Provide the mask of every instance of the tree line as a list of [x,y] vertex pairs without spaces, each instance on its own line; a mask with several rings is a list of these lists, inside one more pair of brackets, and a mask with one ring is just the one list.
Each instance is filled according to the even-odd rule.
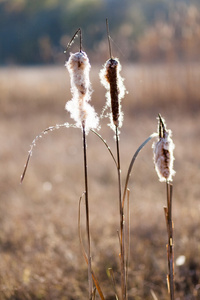
[[168,59],[172,57],[184,59],[188,55],[195,59],[198,58],[198,52],[199,46],[197,42],[200,29],[200,10],[198,0],[191,0],[188,4],[186,0],[97,0],[42,0],[0,0],[0,65],[15,64],[42,64],[57,63],[63,60],[63,52],[70,39],[79,26],[82,28],[83,36],[83,46],[85,51],[90,55],[92,60],[97,60],[103,55],[108,55],[108,51],[106,41],[106,32],[105,21],[107,17],[109,21],[111,37],[113,38],[113,47],[118,56],[123,52],[123,58],[130,61]]

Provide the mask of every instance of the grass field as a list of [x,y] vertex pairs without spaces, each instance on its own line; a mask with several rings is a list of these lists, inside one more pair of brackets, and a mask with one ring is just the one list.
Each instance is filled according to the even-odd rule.
[[[81,130],[76,129],[62,129],[51,132],[39,140],[34,150],[24,182],[20,186],[20,179],[31,142],[43,129],[52,125],[70,122],[69,114],[64,110],[65,102],[71,98],[69,76],[65,68],[59,67],[10,68],[0,69],[0,269],[0,299],[4,300],[53,299],[88,299],[87,267],[80,250],[77,225],[78,221],[78,200],[84,190],[82,140]],[[200,299],[200,184],[200,64],[184,65],[134,65],[124,66],[122,72],[128,92],[123,102],[123,109],[125,116],[120,138],[122,177],[124,181],[131,158],[139,145],[152,133],[157,130],[157,114],[160,113],[165,118],[167,125],[173,132],[173,138],[175,145],[175,165],[176,175],[174,179],[173,208],[175,255],[175,299],[188,300]],[[167,238],[163,207],[166,203],[165,184],[159,182],[153,166],[151,142],[141,152],[135,164],[129,186],[131,207],[131,244],[128,294],[130,299],[145,300],[153,299],[151,291],[161,300],[169,299],[166,284],[167,263],[166,254],[166,246]],[[113,267],[117,288],[120,288],[119,247],[117,232],[119,225],[117,174],[112,160],[106,148],[94,134],[90,133],[88,137],[89,190],[91,235],[91,246],[93,267],[107,299],[115,299],[112,284],[106,273],[107,268]],[[101,66],[95,66],[92,70],[91,78],[94,91],[92,98],[92,102],[99,115],[105,103],[105,89],[99,84],[98,73]],[[115,153],[115,144],[112,131],[107,127],[107,120],[103,119],[101,125],[101,133]],[[85,238],[84,206],[82,212],[82,231]],[[177,259],[184,255],[185,261],[180,266]]]

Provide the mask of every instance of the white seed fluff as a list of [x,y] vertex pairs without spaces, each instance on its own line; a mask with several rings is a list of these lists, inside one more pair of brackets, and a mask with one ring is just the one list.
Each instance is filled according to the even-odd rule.
[[70,112],[70,116],[75,120],[77,127],[81,128],[85,127],[86,134],[88,134],[89,130],[97,128],[99,121],[96,113],[94,109],[88,102],[91,98],[92,88],[91,90],[91,85],[89,77],[89,74],[91,66],[88,58],[86,53],[82,51],[72,54],[71,52],[69,59],[65,65],[69,72],[71,81],[71,87],[72,99],[66,103],[65,109]]
[[164,129],[164,133],[162,138],[161,136],[157,142],[153,144],[154,160],[155,168],[158,175],[159,179],[161,182],[166,181],[172,181],[172,176],[176,175],[175,174],[175,171],[173,169],[174,158],[173,153],[175,146],[171,138],[172,132],[169,130]]
[[[102,115],[103,116],[106,109],[109,108],[111,109],[111,105],[112,101],[111,96],[111,86],[112,82],[108,78],[109,68],[116,68],[116,81],[118,101],[118,107],[119,111],[118,120],[118,128],[122,127],[123,119],[123,113],[121,109],[121,101],[124,97],[126,92],[126,89],[123,82],[124,82],[124,78],[121,77],[120,73],[121,69],[121,65],[118,59],[114,58],[112,59],[107,60],[100,72],[99,75],[102,85],[106,88],[107,92],[106,93],[106,104],[103,110]],[[112,112],[109,114],[110,122],[108,125],[115,131],[115,125],[117,124],[114,124],[113,119]]]

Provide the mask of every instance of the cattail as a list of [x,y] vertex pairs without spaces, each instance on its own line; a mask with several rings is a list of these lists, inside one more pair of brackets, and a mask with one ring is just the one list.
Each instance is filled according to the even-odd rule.
[[77,127],[81,128],[84,126],[86,134],[90,131],[88,130],[97,128],[99,121],[96,113],[94,109],[88,102],[91,98],[92,89],[91,88],[91,84],[89,78],[89,74],[91,66],[88,58],[86,53],[82,51],[72,54],[71,52],[69,60],[65,64],[69,72],[71,80],[71,90],[73,98],[67,102],[65,107],[67,111],[69,111],[71,116],[75,121]]
[[126,89],[123,83],[124,79],[120,76],[121,66],[119,60],[117,59],[110,58],[105,64],[103,68],[100,72],[100,76],[101,82],[107,90],[106,96],[107,100],[104,110],[105,111],[107,107],[111,107],[110,122],[109,126],[115,131],[115,127],[119,128],[122,126],[123,118],[123,114],[121,110],[121,99],[124,97]]
[[89,78],[89,73],[91,66],[88,58],[85,52],[81,51],[81,44],[80,47],[80,51],[74,54],[70,54],[70,58],[66,64],[66,66],[69,72],[71,80],[71,90],[73,98],[68,102],[66,104],[65,108],[70,112],[71,116],[76,122],[76,126],[82,129],[83,137],[84,163],[85,189],[85,196],[86,218],[86,223],[88,243],[87,255],[88,257],[88,270],[89,292],[89,299],[92,299],[92,285],[93,287],[91,264],[90,236],[89,213],[88,187],[87,162],[86,137],[90,129],[95,129],[98,125],[98,118],[92,106],[88,102],[91,98],[91,84]]
[[158,175],[160,181],[172,181],[172,176],[176,175],[175,174],[175,171],[173,169],[173,164],[174,160],[173,151],[175,147],[175,146],[171,138],[172,134],[171,130],[167,130],[164,121],[159,114],[159,138],[157,142],[153,144],[155,169]]

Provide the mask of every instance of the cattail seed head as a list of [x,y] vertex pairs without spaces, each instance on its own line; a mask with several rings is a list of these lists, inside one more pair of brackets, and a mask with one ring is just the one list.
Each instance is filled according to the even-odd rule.
[[121,99],[124,97],[126,89],[123,83],[123,79],[120,74],[121,68],[121,66],[119,61],[120,60],[111,58],[105,64],[103,68],[100,72],[100,76],[101,82],[107,90],[106,96],[107,100],[105,109],[104,110],[108,107],[111,107],[110,122],[109,126],[113,129],[115,130],[115,127],[120,127],[122,126],[123,118],[123,114],[121,110]]
[[172,176],[174,176],[175,175],[175,171],[173,169],[174,158],[173,153],[175,146],[171,138],[172,132],[171,134],[171,130],[167,130],[163,119],[159,116],[160,120],[159,121],[159,138],[157,142],[153,144],[154,160],[155,168],[158,175],[160,181],[172,181]]
[[105,76],[110,85],[110,91],[111,105],[113,121],[114,125],[118,127],[119,125],[119,96],[118,98],[119,93],[119,89],[117,85],[117,72],[118,64],[117,60],[110,59],[107,64],[106,68],[107,72],[106,72]]
[[73,54],[71,53],[69,59],[65,65],[69,72],[71,81],[71,90],[73,98],[67,102],[65,106],[66,110],[70,112],[71,116],[76,122],[76,126],[81,128],[84,127],[87,134],[91,128],[97,128],[99,121],[97,115],[94,110],[94,109],[88,102],[91,98],[92,89],[91,88],[91,84],[89,78],[89,74],[91,66],[88,58],[86,53],[82,51]]

